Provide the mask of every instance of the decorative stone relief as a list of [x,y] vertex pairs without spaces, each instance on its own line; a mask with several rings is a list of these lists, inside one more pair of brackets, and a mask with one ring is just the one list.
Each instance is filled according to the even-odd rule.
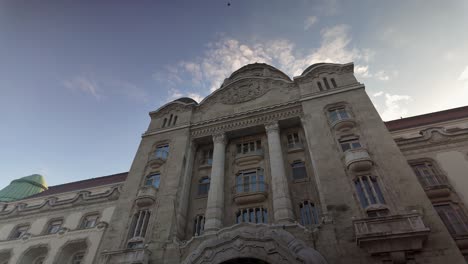
[[231,87],[226,87],[216,95],[221,103],[230,105],[244,102],[252,100],[257,98],[263,95],[272,88],[265,83],[260,80],[243,80],[236,83],[227,86],[233,86]]

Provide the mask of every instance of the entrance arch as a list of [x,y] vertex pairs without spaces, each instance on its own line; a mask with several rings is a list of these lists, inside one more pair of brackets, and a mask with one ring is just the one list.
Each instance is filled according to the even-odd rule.
[[251,262],[244,262],[248,264],[281,264],[285,263],[296,264],[328,264],[319,252],[307,246],[302,240],[295,238],[292,234],[278,226],[271,226],[259,224],[242,223],[238,225],[220,230],[213,236],[201,236],[196,238],[184,247],[184,250],[191,252],[182,263],[186,264],[243,264],[242,260]]

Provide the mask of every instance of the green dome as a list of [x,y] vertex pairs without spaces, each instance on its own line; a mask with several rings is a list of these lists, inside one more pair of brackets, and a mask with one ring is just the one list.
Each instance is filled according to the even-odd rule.
[[29,176],[23,177],[19,179],[13,180],[10,184],[0,191],[0,202],[9,202],[19,200],[41,192],[48,189],[48,187],[43,176],[38,174],[34,174]]

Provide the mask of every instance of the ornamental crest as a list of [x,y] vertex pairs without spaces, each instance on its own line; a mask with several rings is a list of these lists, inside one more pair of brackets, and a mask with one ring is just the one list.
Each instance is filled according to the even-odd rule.
[[257,98],[265,94],[269,89],[267,85],[258,81],[249,80],[241,82],[233,87],[226,87],[221,93],[219,99],[221,103],[226,104],[235,104],[244,102],[252,100]]

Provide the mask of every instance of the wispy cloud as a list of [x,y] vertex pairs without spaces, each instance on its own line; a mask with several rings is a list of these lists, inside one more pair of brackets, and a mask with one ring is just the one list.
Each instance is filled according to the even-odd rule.
[[378,97],[384,94],[384,92],[383,91],[379,91],[379,92],[373,94],[374,97]]
[[413,100],[411,96],[405,95],[400,95],[385,93],[385,108],[381,115],[383,120],[391,120],[400,118],[406,116],[408,112],[406,105]]
[[310,16],[306,18],[304,22],[304,30],[309,30],[312,26],[313,25],[318,21],[318,18],[315,16]]
[[[169,87],[168,98],[172,99],[176,96],[186,96],[190,93],[204,96],[220,87],[224,80],[234,71],[247,64],[257,62],[267,63],[276,67],[291,76],[300,75],[305,68],[314,63],[323,62],[345,63],[353,61],[358,62],[367,71],[369,66],[367,64],[373,55],[372,50],[359,49],[348,47],[351,41],[350,32],[350,27],[344,24],[321,29],[321,41],[319,46],[307,51],[296,49],[295,44],[286,39],[276,39],[251,43],[244,43],[234,38],[224,37],[213,43],[209,43],[203,56],[188,60],[184,60],[173,65],[170,65],[153,75],[154,79]],[[186,90],[182,91],[181,87],[191,87]]]
[[383,81],[387,81],[390,80],[390,76],[384,71],[379,71],[376,73],[375,74],[376,79]]
[[355,65],[354,70],[355,74],[360,77],[367,78],[368,78],[372,76],[369,72],[368,68],[370,68],[367,66]]
[[86,77],[81,76],[68,80],[64,81],[63,84],[65,87],[71,90],[76,91],[82,92],[82,93],[91,95],[98,100],[100,100],[101,96],[99,92],[100,88],[96,82]]

